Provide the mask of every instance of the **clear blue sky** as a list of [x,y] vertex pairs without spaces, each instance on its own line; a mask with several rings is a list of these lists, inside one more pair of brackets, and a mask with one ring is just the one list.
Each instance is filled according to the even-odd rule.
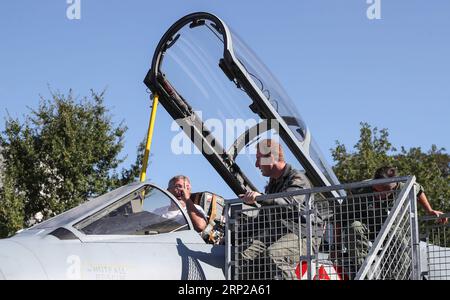
[[[197,11],[207,11],[217,14],[238,33],[277,77],[296,104],[323,152],[331,164],[330,150],[338,139],[351,149],[359,135],[359,122],[366,121],[375,126],[389,129],[391,141],[398,147],[420,146],[428,150],[432,144],[450,149],[450,0],[381,0],[381,20],[369,20],[366,16],[367,0],[295,0],[289,1],[243,0],[199,0],[131,1],[81,0],[81,20],[69,20],[66,16],[66,0],[31,1],[19,0],[3,0],[0,5],[0,128],[4,128],[4,119],[8,111],[11,116],[20,118],[28,112],[27,107],[37,107],[40,95],[49,97],[48,85],[55,90],[66,92],[71,88],[81,97],[88,95],[91,88],[98,91],[107,88],[105,103],[110,109],[116,124],[123,120],[128,127],[123,154],[128,156],[125,166],[134,161],[137,144],[145,136],[150,111],[146,88],[142,82],[147,71],[157,42],[170,25],[185,14]],[[201,157],[190,160],[170,154],[170,117],[160,108],[153,146],[153,157],[148,176],[156,183],[164,186],[171,175],[181,173],[191,176],[195,190],[217,190],[228,196],[232,195]]]

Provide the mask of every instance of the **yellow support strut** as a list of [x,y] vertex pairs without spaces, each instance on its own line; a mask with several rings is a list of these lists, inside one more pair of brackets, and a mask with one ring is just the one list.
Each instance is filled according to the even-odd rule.
[[154,95],[153,103],[152,108],[151,114],[148,131],[147,135],[147,139],[145,151],[144,155],[142,168],[140,176],[140,182],[144,182],[146,178],[146,173],[148,162],[152,140],[154,127],[156,116],[157,107],[159,102],[159,98],[158,95]]

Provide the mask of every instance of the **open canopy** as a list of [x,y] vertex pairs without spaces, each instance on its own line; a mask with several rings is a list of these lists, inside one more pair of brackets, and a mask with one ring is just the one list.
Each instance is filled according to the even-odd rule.
[[144,81],[153,93],[158,95],[161,103],[190,139],[237,195],[247,190],[257,190],[258,183],[263,180],[259,172],[254,165],[254,142],[267,137],[278,138],[285,150],[287,161],[298,168],[303,168],[314,186],[323,186],[340,183],[323,157],[310,132],[294,104],[276,79],[267,68],[245,44],[222,20],[212,14],[199,12],[185,16],[172,25],[162,38],[155,51],[151,68]]

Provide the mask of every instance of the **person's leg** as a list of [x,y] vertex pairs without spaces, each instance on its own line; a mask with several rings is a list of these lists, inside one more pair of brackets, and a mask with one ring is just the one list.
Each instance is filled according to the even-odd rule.
[[359,270],[369,252],[370,243],[368,237],[368,231],[367,226],[359,221],[354,221],[348,229],[347,237],[344,243],[348,243],[347,247],[348,251],[348,265],[344,266],[350,273],[350,278],[353,278]]
[[[282,272],[283,276],[283,279],[297,279],[295,272],[297,265],[300,261],[300,256],[307,256],[307,238],[302,238],[300,242],[296,234],[291,233],[286,235],[285,235],[270,246],[268,248],[268,255],[276,265]],[[311,243],[312,249],[311,256],[315,255],[319,247],[321,240],[320,238],[315,238],[313,237]]]
[[[290,233],[285,235],[279,239],[274,243],[268,247],[268,254],[277,267],[281,270],[283,275],[283,279],[296,279],[295,271],[296,265],[299,260],[300,252],[298,236],[295,234]],[[302,245],[304,242],[302,239]],[[302,246],[302,248],[307,246]]]
[[265,244],[259,240],[254,240],[250,246],[242,252],[242,258],[245,260],[253,260],[260,256],[266,249],[267,248]]

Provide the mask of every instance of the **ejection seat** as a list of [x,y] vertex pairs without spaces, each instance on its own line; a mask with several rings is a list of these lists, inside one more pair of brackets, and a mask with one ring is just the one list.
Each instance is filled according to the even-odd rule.
[[224,244],[225,222],[224,215],[223,215],[225,203],[224,198],[218,195],[208,191],[192,193],[190,199],[196,204],[202,207],[208,217],[207,222],[207,226],[201,233],[202,238],[208,243],[213,244]]

